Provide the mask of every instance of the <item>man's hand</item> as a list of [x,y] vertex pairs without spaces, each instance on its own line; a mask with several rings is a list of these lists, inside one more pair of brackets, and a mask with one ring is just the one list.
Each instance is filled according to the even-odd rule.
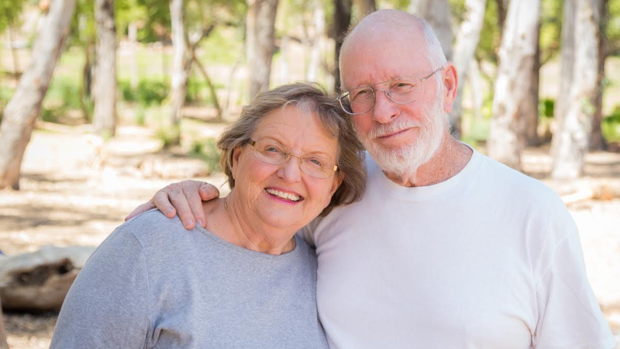
[[158,208],[167,218],[172,218],[178,214],[185,228],[189,230],[195,227],[196,222],[203,227],[206,227],[206,221],[202,207],[202,202],[218,198],[220,194],[218,189],[214,186],[208,183],[190,180],[180,182],[171,184],[158,191],[152,199],[133,210],[125,219],[126,221],[136,216],[153,208]]

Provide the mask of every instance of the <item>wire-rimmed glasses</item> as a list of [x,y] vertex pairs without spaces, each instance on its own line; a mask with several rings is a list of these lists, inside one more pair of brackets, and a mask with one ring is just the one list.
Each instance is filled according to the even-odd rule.
[[275,165],[280,165],[288,162],[291,156],[298,158],[301,171],[313,177],[321,179],[325,179],[338,170],[338,166],[331,160],[323,156],[315,154],[309,155],[299,155],[293,154],[288,151],[282,146],[275,142],[268,140],[261,140],[255,141],[250,139],[246,142],[254,148],[253,154],[255,158],[265,163]]
[[[422,96],[424,92],[424,82],[443,68],[443,66],[435,70],[425,77],[419,78],[407,76],[403,76],[371,85],[357,87],[344,92],[337,98],[343,110],[350,115],[358,115],[363,114],[369,111],[374,107],[376,98],[376,92],[383,91],[388,99],[396,104],[402,105],[414,102]],[[376,88],[376,86],[388,84],[387,88],[381,89]]]

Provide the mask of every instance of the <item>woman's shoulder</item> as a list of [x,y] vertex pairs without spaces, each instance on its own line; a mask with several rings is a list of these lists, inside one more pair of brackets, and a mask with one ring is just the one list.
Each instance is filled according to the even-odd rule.
[[170,240],[182,240],[183,236],[189,233],[184,227],[178,216],[171,218],[166,217],[158,209],[153,209],[139,215],[119,226],[118,230],[134,236],[143,246],[156,244],[165,246],[170,243]]

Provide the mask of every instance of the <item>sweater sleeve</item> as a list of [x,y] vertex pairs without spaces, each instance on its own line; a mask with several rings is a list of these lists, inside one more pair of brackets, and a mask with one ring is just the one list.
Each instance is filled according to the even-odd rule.
[[120,227],[108,237],[92,255],[74,282],[64,302],[60,313],[50,349],[63,348],[145,348],[150,331],[150,303],[148,279],[145,257],[141,247],[134,235]]

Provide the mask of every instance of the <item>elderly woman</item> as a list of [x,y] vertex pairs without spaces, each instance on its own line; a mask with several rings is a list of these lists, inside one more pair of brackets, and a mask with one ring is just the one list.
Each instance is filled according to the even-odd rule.
[[321,90],[311,84],[292,84],[259,94],[249,107],[244,109],[240,119],[222,135],[218,145],[222,151],[221,162],[232,190],[227,197],[205,203],[203,209],[210,219],[206,229],[195,227],[196,233],[188,234],[178,219],[170,220],[157,211],[149,211],[121,225],[98,248],[79,275],[67,296],[59,317],[51,348],[327,348],[326,339],[317,317],[315,287],[317,266],[314,252],[294,233],[318,215],[325,214],[336,206],[353,202],[361,198],[366,176],[361,165],[362,149],[355,136],[349,118],[343,116],[338,104]]

